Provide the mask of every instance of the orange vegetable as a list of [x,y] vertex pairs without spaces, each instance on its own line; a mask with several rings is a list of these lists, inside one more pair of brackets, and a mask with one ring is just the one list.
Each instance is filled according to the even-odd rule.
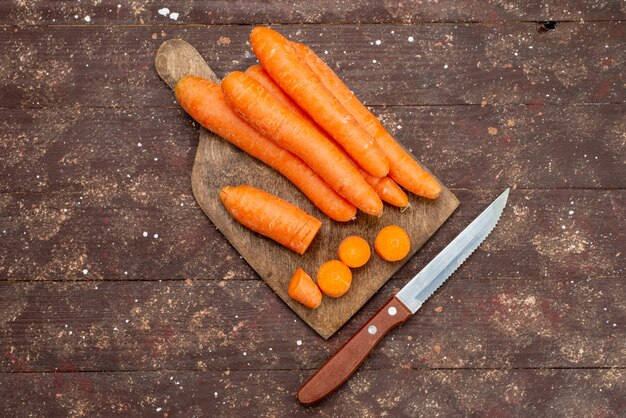
[[322,293],[310,276],[300,268],[297,268],[291,279],[288,290],[288,295],[295,300],[310,308],[314,309],[320,306],[322,299]]
[[378,216],[382,213],[383,205],[379,197],[340,150],[323,136],[315,126],[300,117],[273,98],[271,94],[253,79],[241,72],[236,71],[224,78],[221,84],[222,90],[235,111],[241,115],[260,131],[267,135],[279,145],[298,156],[338,193],[358,208],[369,214]]
[[338,255],[340,260],[350,268],[357,268],[366,264],[370,257],[371,253],[370,247],[366,240],[358,236],[347,236],[340,244],[338,248]]
[[408,204],[408,197],[406,194],[391,178],[387,177],[378,178],[370,175],[359,168],[359,171],[368,184],[373,187],[377,194],[383,201],[395,206],[405,208]]
[[344,222],[353,219],[356,214],[356,208],[337,193],[327,184],[307,165],[299,158],[276,144],[268,138],[261,134],[235,113],[228,104],[218,84],[203,78],[191,76],[186,76],[179,80],[175,89],[175,96],[183,108],[190,116],[207,129],[222,137],[245,152],[278,171],[288,179],[306,195],[314,205],[332,219]]
[[295,102],[280,88],[263,68],[261,65],[257,64],[250,67],[244,73],[256,81],[261,85],[278,101],[283,105],[292,111],[313,124],[316,124],[305,111]]
[[319,269],[317,278],[318,286],[325,295],[335,298],[343,296],[349,289],[352,281],[352,274],[349,268],[342,262],[338,260],[332,260],[323,264]]
[[336,74],[308,47],[299,43],[291,42],[292,46],[298,55],[319,78],[327,90],[331,92],[343,106],[375,140],[388,159],[390,165],[389,176],[396,182],[410,191],[421,196],[433,199],[439,196],[441,187],[435,178],[421,167],[417,161],[391,136],[378,120],[358,99]]
[[282,199],[250,186],[243,185],[235,187],[228,186],[221,189],[220,198],[228,212],[239,222],[248,228],[274,240],[301,255],[305,252],[321,227],[321,222],[312,216]]
[[390,168],[387,158],[376,142],[322,83],[318,77],[298,56],[288,40],[276,31],[263,27],[255,27],[251,33],[251,42],[254,52],[266,71],[279,86],[327,132],[331,135],[362,168],[373,176],[380,177],[386,176]]
[[398,226],[394,225],[391,225],[384,228],[380,231],[375,239],[374,245],[376,251],[381,258],[387,261],[398,261],[406,257],[410,250],[410,239],[405,230]]
[[[252,78],[264,87],[275,99],[295,113],[315,125],[321,133],[343,151],[339,145],[331,138],[311,119],[309,115],[300,108],[289,96],[285,94],[260,65],[255,65],[248,68],[244,73]],[[406,207],[408,204],[408,197],[400,187],[392,180],[388,177],[375,177],[370,175],[362,169],[358,168],[361,175],[366,181],[377,193],[381,200],[397,207]],[[358,166],[346,153],[346,157],[355,165]]]

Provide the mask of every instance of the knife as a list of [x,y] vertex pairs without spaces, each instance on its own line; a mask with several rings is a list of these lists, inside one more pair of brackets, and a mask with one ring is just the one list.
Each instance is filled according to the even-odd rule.
[[480,245],[495,227],[507,202],[510,189],[507,189],[494,201],[426,266],[416,275],[396,294],[331,357],[298,391],[297,398],[303,404],[313,404],[323,399],[344,383],[352,375],[373,349],[391,329],[403,323],[417,311],[422,305]]

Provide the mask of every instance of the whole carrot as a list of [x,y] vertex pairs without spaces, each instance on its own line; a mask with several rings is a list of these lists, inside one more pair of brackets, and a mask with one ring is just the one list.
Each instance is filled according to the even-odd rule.
[[219,85],[209,80],[192,76],[186,76],[179,80],[175,89],[176,98],[183,108],[190,116],[207,129],[220,136],[250,155],[258,159],[279,172],[287,178],[307,196],[315,206],[332,219],[343,222],[353,219],[356,214],[356,208],[337,193],[327,184],[309,167],[302,160],[258,132],[232,110],[226,101]]
[[[337,145],[340,150],[344,151],[338,144],[311,119],[309,115],[300,108],[289,96],[285,94],[260,65],[255,65],[248,68],[245,73],[264,87],[275,99],[295,113],[314,124],[322,134],[326,136],[329,140]],[[392,180],[388,177],[376,177],[372,176],[359,167],[359,172],[370,186],[374,189],[382,201],[398,207],[406,207],[408,204],[408,197],[400,187]],[[358,168],[358,165],[346,153],[346,157]]]
[[362,128],[358,122],[323,85],[317,75],[300,59],[287,39],[275,31],[264,27],[255,27],[251,33],[251,43],[256,56],[275,82],[326,131],[330,134],[361,167],[373,176],[380,177],[387,175],[389,168],[389,163],[386,156],[371,136]]
[[298,55],[318,77],[324,85],[363,127],[376,141],[388,158],[390,166],[389,176],[399,184],[414,193],[432,199],[437,198],[442,188],[435,178],[421,167],[417,161],[399,144],[394,139],[371,112],[366,108],[343,82],[311,49],[302,44],[291,42],[292,46]]
[[315,125],[315,122],[300,106],[283,91],[263,68],[261,65],[257,64],[249,67],[244,73],[259,83],[264,88],[278,101],[286,107],[303,118]]
[[321,227],[321,222],[307,213],[287,202],[275,196],[250,186],[243,185],[235,187],[228,186],[221,189],[220,198],[226,209],[236,220],[248,228],[269,238],[300,254],[305,252]]
[[265,134],[281,146],[299,157],[338,193],[358,208],[366,213],[377,216],[382,213],[383,205],[377,194],[366,182],[341,151],[317,130],[315,126],[303,119],[276,100],[258,83],[243,73],[236,71],[224,78],[221,84],[222,89],[232,108],[260,131]]

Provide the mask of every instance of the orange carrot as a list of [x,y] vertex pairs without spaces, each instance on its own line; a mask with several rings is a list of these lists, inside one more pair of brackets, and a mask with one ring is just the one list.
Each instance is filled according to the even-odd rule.
[[262,86],[280,103],[292,111],[313,124],[315,124],[314,120],[294,101],[283,91],[263,68],[261,65],[257,64],[250,67],[244,73],[256,81]]
[[261,134],[237,115],[230,107],[226,101],[219,85],[209,80],[198,77],[186,76],[179,80],[175,89],[175,96],[185,111],[204,127],[227,140],[250,155],[260,160],[286,177],[308,197],[314,205],[332,219],[343,222],[353,219],[356,214],[356,208],[337,193],[327,184],[307,165],[299,158]]
[[300,254],[305,252],[321,227],[321,222],[305,212],[282,199],[250,186],[243,185],[235,187],[226,186],[220,190],[220,199],[231,216],[248,228],[275,241]]
[[331,92],[343,106],[376,141],[387,157],[390,165],[389,176],[399,184],[414,193],[432,199],[437,198],[442,188],[435,178],[421,167],[417,161],[391,136],[378,120],[358,99],[336,74],[311,49],[304,45],[291,41],[291,45],[299,56],[319,78],[327,90]]
[[355,168],[338,148],[327,140],[312,124],[301,118],[272,97],[270,93],[254,80],[242,72],[236,71],[224,78],[221,84],[224,93],[234,110],[246,119],[255,127],[279,145],[301,158],[325,181],[338,193],[364,212],[377,216],[382,213],[383,205],[375,191],[368,185]]
[[338,260],[331,260],[322,265],[319,270],[317,279],[319,288],[327,296],[335,298],[343,296],[349,289],[352,281],[352,274],[349,268],[342,262]]
[[264,27],[255,27],[251,33],[251,44],[257,57],[265,69],[276,83],[326,131],[330,134],[363,169],[372,175],[379,177],[387,175],[389,168],[389,163],[386,156],[374,140],[357,121],[323,85],[320,80],[308,66],[299,58],[287,39],[275,31]]
[[408,204],[408,197],[404,191],[389,177],[384,177],[380,178],[374,177],[359,168],[359,172],[370,186],[373,187],[379,197],[385,202],[398,207],[405,208]]
[[374,244],[376,251],[381,258],[387,261],[398,261],[406,257],[410,250],[410,239],[405,230],[398,226],[394,225],[390,225],[382,229],[377,236]]
[[[343,150],[336,142],[311,119],[309,115],[300,108],[289,96],[285,94],[260,65],[255,65],[248,68],[244,73],[252,78],[260,84],[279,102],[301,117],[309,121],[317,127],[321,134],[325,136],[340,149]],[[381,200],[397,207],[406,207],[408,204],[408,197],[396,183],[388,177],[375,177],[370,175],[362,169],[346,154],[346,156],[354,165],[358,167],[360,173],[366,181],[377,193]]]
[[371,253],[370,247],[366,240],[358,236],[347,236],[340,244],[338,248],[338,255],[340,260],[349,267],[356,268],[360,267],[366,264],[370,257]]
[[292,277],[288,289],[288,295],[295,300],[310,308],[314,309],[320,306],[322,299],[322,293],[310,276],[300,268],[297,268]]

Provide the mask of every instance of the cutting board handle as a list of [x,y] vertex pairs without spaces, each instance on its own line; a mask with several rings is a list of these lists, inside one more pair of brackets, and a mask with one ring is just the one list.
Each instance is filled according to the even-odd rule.
[[312,404],[321,400],[340,386],[353,374],[373,349],[391,329],[403,323],[412,315],[411,311],[407,308],[394,296],[364,325],[302,386],[297,395],[298,400],[304,404]]
[[197,50],[187,42],[181,39],[172,39],[164,42],[160,45],[155,58],[155,66],[158,74],[168,85],[172,89],[174,89],[178,80],[186,75],[194,75],[218,82],[219,80],[211,68]]

